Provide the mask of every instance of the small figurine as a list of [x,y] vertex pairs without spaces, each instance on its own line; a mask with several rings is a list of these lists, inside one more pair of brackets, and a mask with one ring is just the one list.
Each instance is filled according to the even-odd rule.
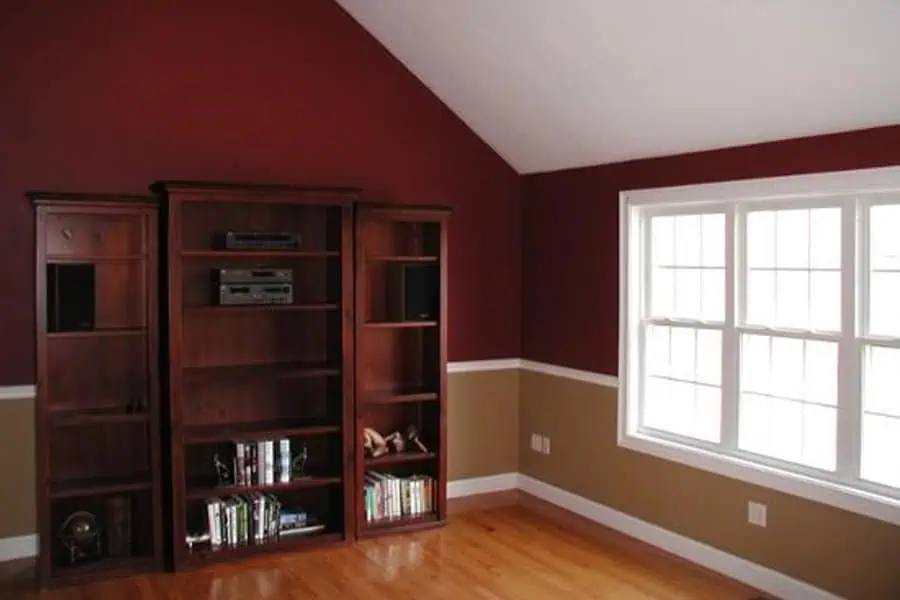
[[218,485],[231,485],[231,478],[229,469],[220,458],[218,453],[216,453],[213,458],[214,466],[215,467],[218,481]]
[[423,444],[419,437],[418,429],[413,425],[409,425],[406,431],[406,439],[418,448],[421,452],[428,453],[427,447]]
[[306,466],[308,458],[308,452],[307,445],[304,443],[299,451],[293,459],[291,463],[292,477],[297,478],[309,477],[306,471]]
[[388,448],[386,440],[375,430],[368,427],[364,429],[364,448],[370,457],[376,458],[385,454],[388,452]]

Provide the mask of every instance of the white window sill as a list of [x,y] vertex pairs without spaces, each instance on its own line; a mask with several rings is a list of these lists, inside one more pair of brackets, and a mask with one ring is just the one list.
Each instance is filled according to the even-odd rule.
[[900,526],[900,500],[864,491],[767,466],[689,446],[638,434],[623,434],[620,429],[618,443],[622,447],[748,483],[765,487],[883,521]]

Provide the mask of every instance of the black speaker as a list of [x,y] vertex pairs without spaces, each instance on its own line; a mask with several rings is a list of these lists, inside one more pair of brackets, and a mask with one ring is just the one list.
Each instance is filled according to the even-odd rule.
[[47,268],[47,331],[52,332],[77,331],[93,330],[95,326],[95,266],[91,264],[50,264]]
[[402,319],[408,321],[430,321],[437,320],[439,314],[440,294],[439,267],[432,265],[418,265],[408,264],[402,266],[402,294],[403,302]]

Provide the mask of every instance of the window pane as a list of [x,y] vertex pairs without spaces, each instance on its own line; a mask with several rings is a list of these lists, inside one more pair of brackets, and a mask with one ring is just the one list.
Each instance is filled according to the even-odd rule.
[[675,273],[675,311],[674,316],[685,318],[700,318],[702,292],[701,288],[702,282],[700,269],[677,269]]
[[709,321],[723,321],[725,313],[725,275],[723,269],[705,269],[702,273],[702,288],[701,309],[700,318]]
[[677,215],[675,219],[675,264],[679,266],[701,266],[701,255],[702,215]]
[[808,285],[809,277],[808,272],[800,271],[778,271],[776,275],[776,317],[775,326],[799,329],[806,329],[809,325],[809,292]]
[[833,408],[806,404],[803,408],[802,463],[821,469],[832,471],[836,468],[836,427],[837,409]]
[[805,397],[807,401],[835,406],[837,402],[837,371],[838,349],[835,343],[815,341],[806,341],[805,352]]
[[720,321],[724,319],[725,214],[696,214],[665,217],[652,217],[650,222],[651,248],[651,284],[649,308],[652,316],[659,317],[697,319]]
[[768,393],[784,398],[802,399],[804,387],[804,340],[774,337],[771,344],[771,378]]
[[702,216],[702,249],[701,264],[705,267],[725,267],[725,214],[707,214]]
[[809,210],[782,210],[776,212],[776,255],[775,260],[777,268],[809,268]]
[[697,330],[697,348],[696,381],[718,386],[721,380],[722,350],[722,332],[715,330]]
[[863,415],[862,451],[861,456],[861,477],[870,481],[893,487],[900,487],[900,419],[873,415]]
[[688,434],[694,437],[712,442],[719,442],[721,430],[721,390],[717,388],[699,385],[696,390],[696,402],[692,420],[692,431]]
[[771,271],[749,271],[747,281],[747,296],[746,323],[760,325],[773,325],[775,317],[775,273]]
[[671,341],[671,368],[670,372],[672,377],[687,381],[693,381],[696,373],[695,364],[696,347],[695,346],[695,330],[683,327],[675,327],[670,329]]
[[778,459],[827,470],[834,470],[836,461],[837,343],[760,335],[743,335],[741,343],[738,445],[741,449]]
[[800,463],[802,452],[803,405],[798,402],[772,397],[769,399],[770,409],[770,426],[769,446],[763,453],[779,459]]
[[900,205],[896,204],[871,206],[869,218],[870,228],[870,264],[872,269],[900,269],[900,237],[898,233],[900,229]]
[[900,336],[900,284],[900,272],[873,272],[870,279],[869,302],[870,307],[869,318],[869,332],[877,335]]
[[652,265],[658,265],[662,264],[671,265],[674,261],[674,217],[653,217],[651,220],[651,243]]
[[651,305],[650,309],[653,316],[671,316],[675,313],[674,272],[670,269],[657,268],[653,270],[651,286]]
[[810,267],[816,269],[841,269],[841,208],[829,208],[811,209],[810,214]]
[[863,411],[876,412],[900,417],[900,350],[891,348],[875,347],[868,347],[864,362],[863,405]]
[[775,264],[775,220],[773,211],[754,211],[747,214],[747,265],[750,269],[765,268],[773,268]]
[[742,340],[741,360],[740,390],[765,393],[770,389],[770,367],[771,357],[770,340],[769,336],[751,335],[745,335]]
[[832,271],[815,271],[810,273],[810,328],[819,331],[840,331],[841,321],[840,311],[841,307],[841,297],[840,272]]
[[648,375],[658,375],[665,376],[669,375],[670,362],[669,343],[669,327],[651,325],[647,327],[646,336],[646,346],[647,348],[645,370]]
[[738,446],[744,450],[761,454],[765,454],[768,450],[770,429],[769,428],[769,409],[767,397],[751,394],[743,394],[740,399],[739,416]]

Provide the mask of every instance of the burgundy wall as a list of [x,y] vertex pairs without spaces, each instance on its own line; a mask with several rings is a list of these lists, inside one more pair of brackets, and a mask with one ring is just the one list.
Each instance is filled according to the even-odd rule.
[[900,125],[834,135],[813,137],[720,150],[525,176],[523,184],[523,357],[558,365],[616,375],[618,356],[618,194],[620,190],[896,165],[900,163]]
[[23,194],[26,189],[144,192],[155,179],[211,179],[289,183],[317,182],[359,186],[390,201],[453,204],[450,247],[449,352],[451,361],[519,356],[520,346],[521,231],[519,219],[520,177],[331,0],[93,0],[89,2],[36,2],[32,0],[0,1],[0,258],[0,333],[0,385],[34,382],[33,216]]

